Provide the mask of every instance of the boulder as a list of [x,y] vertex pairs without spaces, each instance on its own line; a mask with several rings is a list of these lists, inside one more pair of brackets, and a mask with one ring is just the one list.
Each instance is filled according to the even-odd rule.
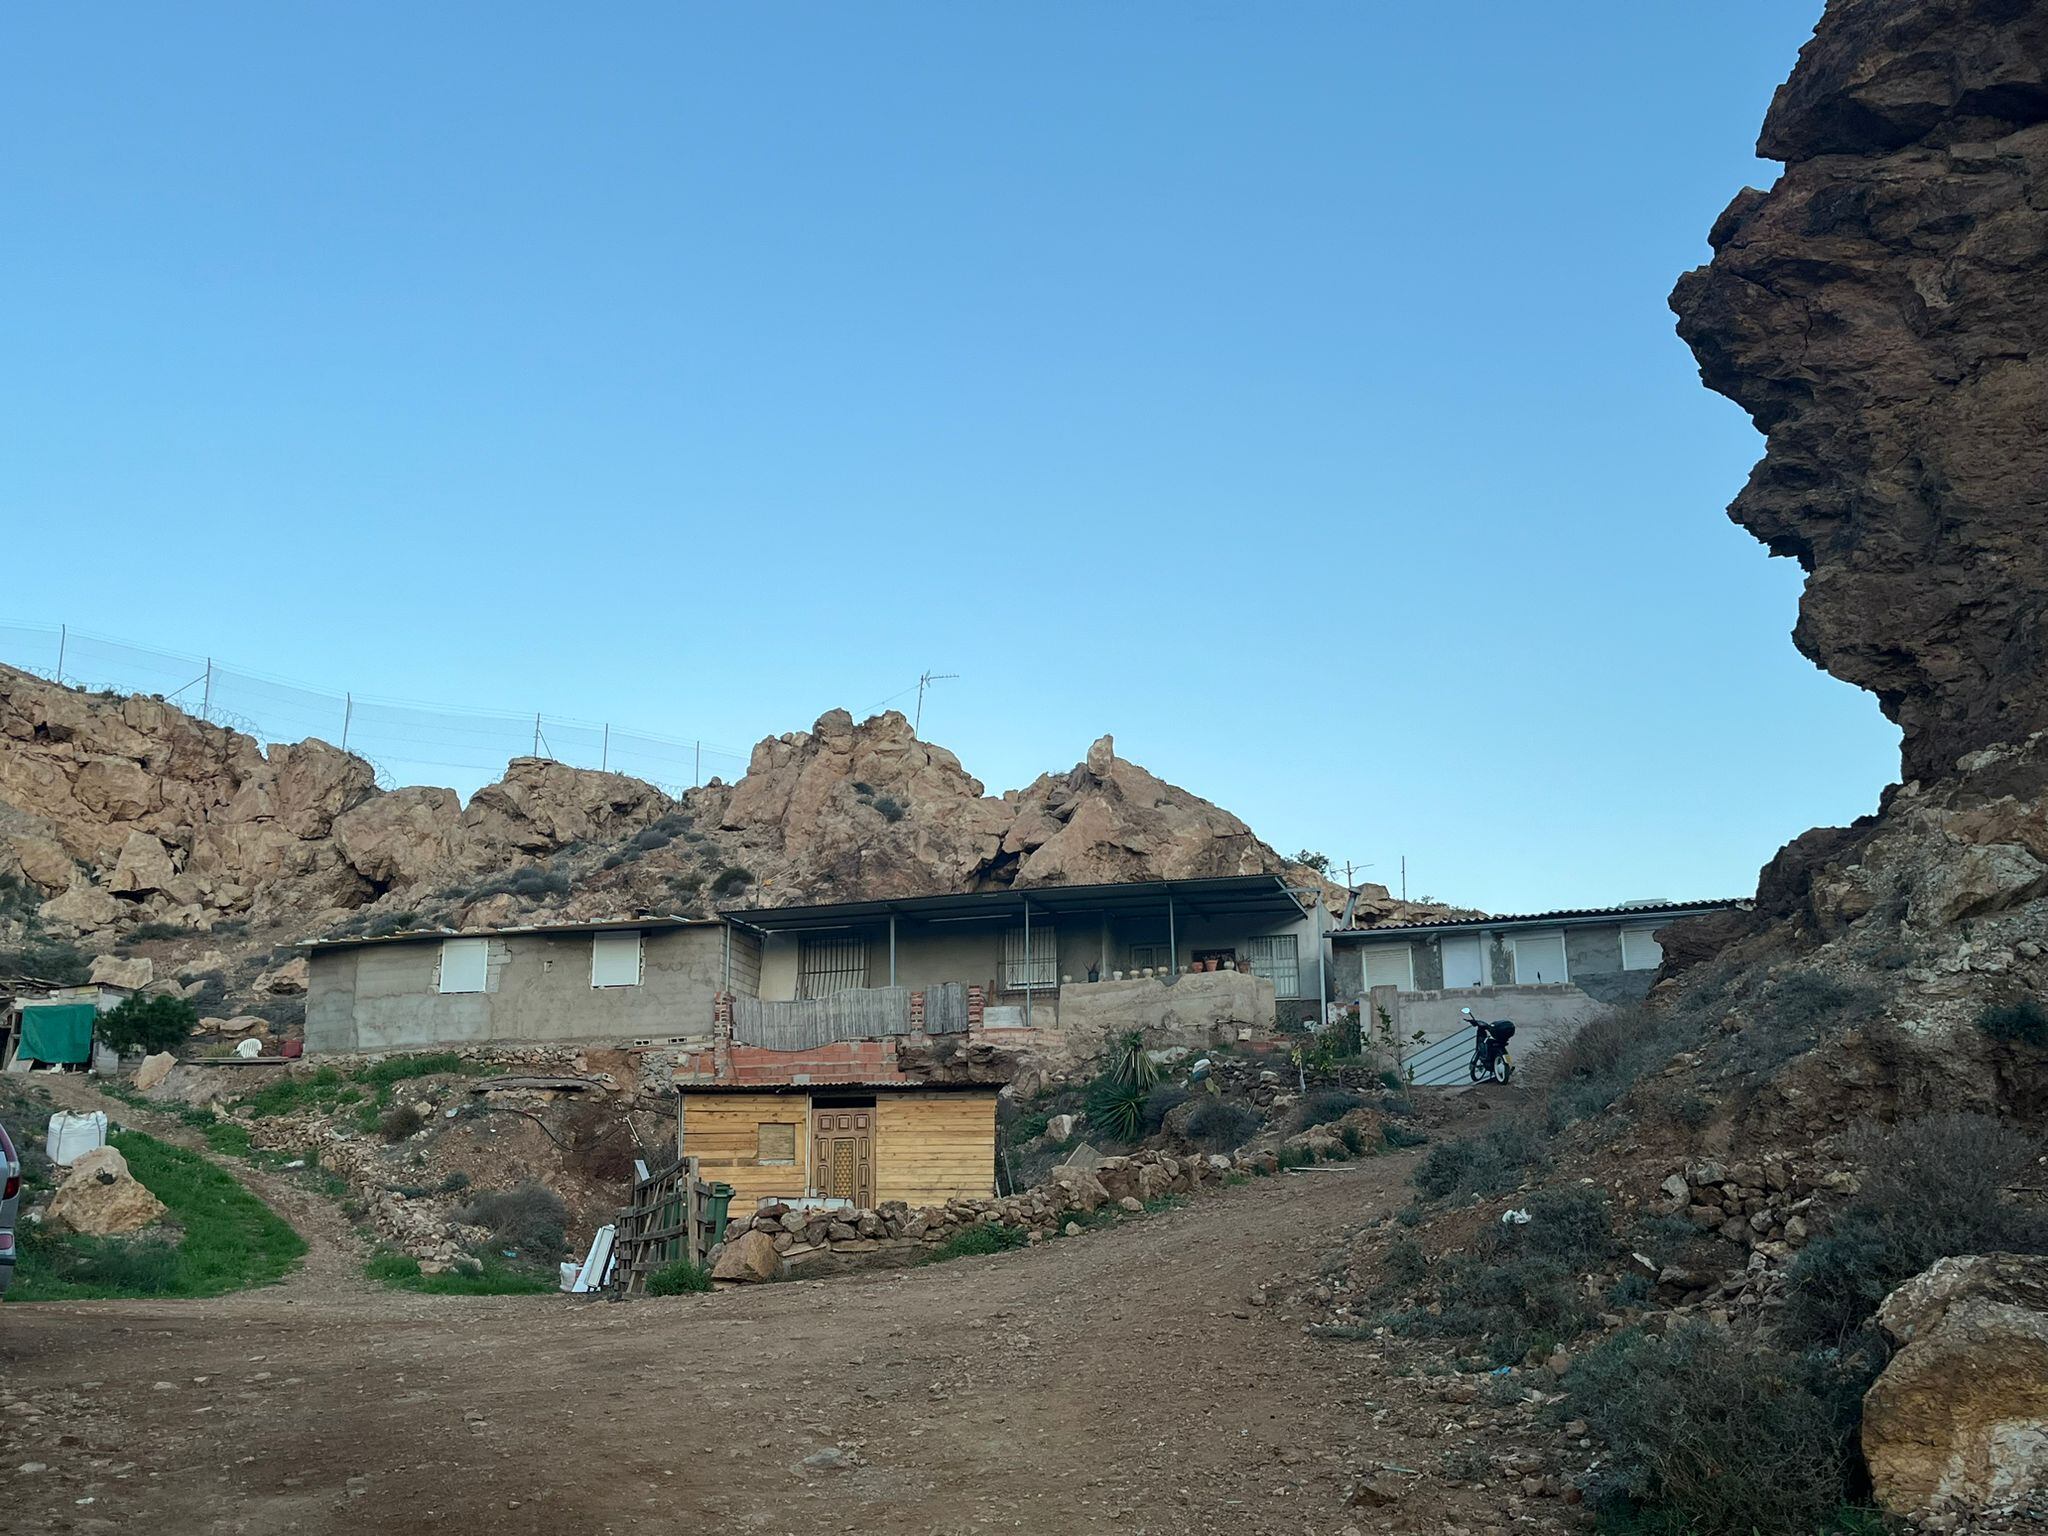
[[1058,1114],[1049,1118],[1045,1133],[1046,1139],[1056,1145],[1064,1145],[1070,1140],[1079,1120],[1079,1116],[1072,1114]]
[[153,962],[145,956],[123,958],[115,955],[99,955],[92,960],[88,983],[138,990],[148,985],[153,977]]
[[141,895],[168,889],[177,873],[168,852],[158,839],[137,829],[128,835],[108,883],[108,889],[117,894]]
[[1994,1256],[1944,1260],[1895,1291],[1880,1311],[1880,1323],[1902,1346],[1865,1396],[1862,1445],[1879,1503],[1896,1514],[1973,1513],[2007,1507],[2048,1489],[2048,1257]]
[[418,881],[449,858],[451,842],[460,814],[460,802],[452,789],[412,786],[374,797],[336,817],[332,829],[343,860],[361,876],[381,886],[408,886]]
[[310,963],[305,955],[298,955],[292,959],[259,975],[250,989],[258,994],[274,996],[299,995],[307,990]]
[[176,1056],[170,1052],[161,1052],[146,1056],[137,1071],[134,1080],[134,1086],[137,1091],[145,1092],[163,1082],[177,1062]]
[[120,1150],[104,1145],[78,1158],[52,1197],[43,1220],[53,1231],[69,1231],[92,1236],[110,1236],[136,1232],[160,1219],[167,1212],[163,1204],[133,1177]]
[[723,1245],[712,1267],[712,1278],[716,1280],[755,1283],[776,1280],[781,1273],[781,1257],[774,1240],[764,1230],[752,1230]]
[[45,891],[58,892],[68,888],[75,870],[75,862],[62,845],[50,839],[37,837],[18,837],[12,843],[15,857],[24,876]]

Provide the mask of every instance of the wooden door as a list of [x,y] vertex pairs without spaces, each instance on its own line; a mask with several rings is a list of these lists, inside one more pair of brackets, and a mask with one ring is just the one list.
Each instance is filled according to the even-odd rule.
[[873,1108],[818,1108],[813,1110],[813,1166],[816,1193],[823,1198],[847,1200],[861,1209],[874,1207],[873,1160]]

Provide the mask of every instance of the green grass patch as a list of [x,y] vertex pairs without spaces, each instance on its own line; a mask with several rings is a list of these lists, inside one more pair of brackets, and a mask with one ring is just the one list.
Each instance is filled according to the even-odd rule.
[[993,1254],[1026,1246],[1029,1240],[1026,1229],[1005,1224],[979,1223],[956,1232],[945,1242],[936,1246],[926,1257],[925,1262],[934,1263],[965,1257]]
[[666,1296],[708,1292],[713,1288],[709,1270],[693,1264],[686,1259],[676,1261],[650,1274],[646,1282],[646,1294],[653,1296]]
[[500,1256],[487,1252],[475,1255],[482,1268],[479,1274],[450,1273],[424,1274],[417,1259],[398,1252],[383,1252],[373,1256],[363,1268],[367,1277],[395,1288],[423,1294],[472,1296],[546,1294],[559,1290],[559,1277],[507,1264]]
[[236,1108],[246,1108],[254,1118],[267,1118],[308,1110],[327,1111],[362,1099],[362,1090],[351,1084],[334,1066],[322,1066],[308,1076],[279,1076],[255,1092],[236,1101]]
[[127,1160],[131,1173],[163,1203],[183,1235],[174,1243],[167,1234],[115,1239],[49,1234],[24,1226],[21,1259],[8,1301],[83,1300],[141,1296],[184,1298],[212,1296],[276,1282],[292,1270],[307,1248],[293,1229],[230,1176],[194,1152],[171,1146],[137,1131],[121,1131],[109,1139]]
[[209,1148],[218,1154],[248,1158],[252,1150],[251,1134],[247,1126],[238,1122],[212,1120],[210,1116],[200,1131]]

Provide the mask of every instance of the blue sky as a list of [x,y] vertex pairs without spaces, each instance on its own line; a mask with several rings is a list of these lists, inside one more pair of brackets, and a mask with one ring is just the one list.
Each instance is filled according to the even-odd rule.
[[894,695],[926,668],[961,675],[931,696],[925,730],[996,790],[1072,764],[1106,730],[1125,755],[1238,812],[1285,851],[1312,845],[1424,893],[1500,909],[1744,891],[1785,838],[1868,810],[1896,767],[1896,736],[1870,699],[1814,670],[1788,643],[1799,579],[1722,516],[1761,445],[1739,410],[1702,389],[1664,301],[1734,190],[1775,174],[1751,152],[1765,106],[1819,12],[1819,0],[1509,5],[530,5],[494,4],[18,8],[1,69],[0,515],[10,575],[0,623],[67,623],[354,693],[568,715],[737,745]]

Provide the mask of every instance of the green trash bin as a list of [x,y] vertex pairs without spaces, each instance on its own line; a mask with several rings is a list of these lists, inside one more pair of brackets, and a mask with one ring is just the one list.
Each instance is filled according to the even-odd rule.
[[725,1182],[713,1182],[709,1185],[708,1214],[713,1224],[713,1244],[722,1241],[728,1218],[729,1204],[735,1192],[734,1187]]

